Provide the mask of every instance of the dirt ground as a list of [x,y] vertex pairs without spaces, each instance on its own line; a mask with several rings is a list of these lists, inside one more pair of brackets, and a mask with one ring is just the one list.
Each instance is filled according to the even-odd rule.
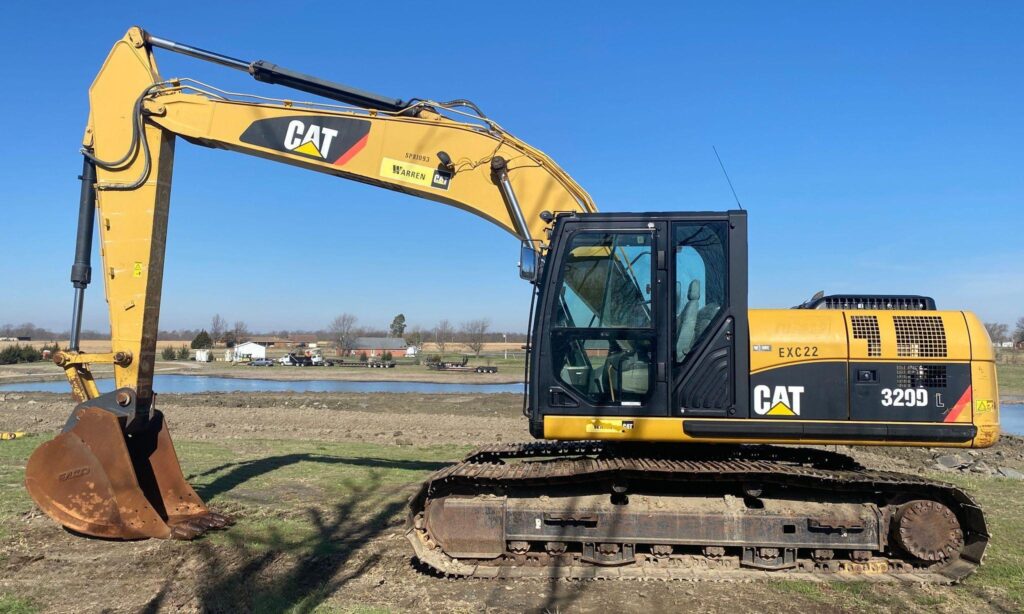
[[[1024,602],[1024,527],[1018,512],[1024,501],[1024,482],[969,473],[938,474],[934,470],[938,449],[841,448],[871,467],[919,473],[956,482],[980,497],[993,526],[993,542],[985,566],[963,585],[952,587],[881,585],[856,582],[825,585],[779,580],[756,585],[677,582],[470,581],[437,579],[415,567],[402,532],[405,502],[421,479],[480,443],[527,439],[519,395],[317,394],[288,393],[160,395],[160,407],[166,412],[186,476],[214,508],[236,515],[240,522],[230,530],[192,542],[144,541],[126,543],[85,539],[68,533],[37,512],[21,486],[25,460],[32,449],[61,427],[72,405],[61,395],[38,393],[0,393],[0,430],[25,430],[34,436],[0,444],[0,611],[116,612],[161,611],[474,612],[485,611],[590,612],[689,610],[697,612],[860,611],[1018,612]],[[978,451],[974,459],[1024,472],[1024,439],[1006,436],[995,448]]]

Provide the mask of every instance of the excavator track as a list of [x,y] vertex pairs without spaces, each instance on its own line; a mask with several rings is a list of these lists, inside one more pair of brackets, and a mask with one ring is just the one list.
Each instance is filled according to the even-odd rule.
[[774,578],[951,584],[969,576],[981,562],[989,537],[981,509],[968,494],[955,486],[899,473],[867,470],[846,455],[816,449],[769,446],[695,446],[686,448],[592,442],[536,442],[483,447],[429,477],[411,499],[406,534],[421,562],[439,575],[470,578],[667,579],[746,581]]

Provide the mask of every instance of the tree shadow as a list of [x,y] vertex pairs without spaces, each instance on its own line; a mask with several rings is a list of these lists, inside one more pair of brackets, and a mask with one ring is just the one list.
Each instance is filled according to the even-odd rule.
[[[582,598],[592,582],[603,581],[574,578],[564,578],[558,577],[559,572],[574,565],[571,554],[555,558],[553,565],[555,572],[551,577],[532,580],[539,586],[544,586],[546,590],[543,598],[538,605],[524,608],[525,612],[544,614],[564,611]],[[566,495],[561,501],[558,494],[549,494],[550,501],[559,501],[557,509],[571,511],[589,509],[585,503],[586,494],[602,494],[610,497],[612,493],[609,483],[606,490],[595,490],[582,495]],[[611,536],[617,535],[628,510],[628,506],[614,506],[610,524],[603,528],[604,533]],[[506,581],[501,581],[492,590],[484,602],[490,607],[501,607],[504,600],[504,585]],[[564,525],[550,537],[551,541],[574,542],[577,538],[570,535],[569,525]],[[539,460],[525,462],[559,462],[561,461]]]
[[[346,485],[350,495],[327,508],[307,507],[305,513],[310,529],[297,531],[273,524],[259,532],[231,530],[224,534],[229,543],[227,548],[205,540],[198,544],[203,567],[197,592],[200,610],[206,612],[268,611],[308,612],[313,610],[344,586],[372,569],[382,556],[379,552],[367,552],[357,557],[363,548],[387,530],[393,518],[405,505],[404,496],[390,501],[381,489],[381,477],[374,473],[368,480]],[[356,558],[362,559],[352,568],[347,569]]]
[[199,478],[227,471],[224,475],[220,475],[207,484],[193,484],[193,488],[203,500],[208,500],[233,489],[250,480],[284,467],[303,462],[311,462],[325,464],[340,464],[377,469],[400,469],[418,471],[436,471],[450,464],[446,462],[440,462],[359,457],[345,457],[304,453],[295,453],[237,462],[226,463],[198,473],[193,473],[186,478],[190,483]]

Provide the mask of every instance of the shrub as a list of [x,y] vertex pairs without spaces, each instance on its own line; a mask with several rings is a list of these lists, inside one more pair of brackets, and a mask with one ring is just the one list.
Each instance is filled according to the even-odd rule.
[[165,360],[175,360],[177,357],[177,351],[172,347],[168,346],[161,349],[161,358]]
[[384,351],[380,359],[384,362],[390,362],[394,359],[390,351]]
[[0,364],[13,364],[35,362],[42,359],[42,353],[30,345],[26,346],[22,346],[18,344],[7,347],[0,351]]
[[183,344],[184,345],[180,346],[177,352],[177,358],[180,360],[188,360],[190,356],[190,350],[188,346]]
[[361,351],[359,355],[359,361],[364,363],[368,361],[368,357],[365,351]]
[[14,364],[19,361],[20,353],[20,349],[17,345],[5,347],[0,352],[0,364]]
[[20,362],[30,363],[42,360],[42,354],[39,350],[29,345],[21,347],[19,354],[20,354]]

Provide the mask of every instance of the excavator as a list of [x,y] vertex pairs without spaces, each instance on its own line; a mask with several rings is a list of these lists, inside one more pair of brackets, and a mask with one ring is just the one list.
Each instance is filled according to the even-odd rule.
[[[110,539],[195,538],[234,521],[209,509],[184,478],[153,383],[175,140],[255,156],[451,205],[488,220],[520,239],[520,276],[533,285],[523,410],[534,442],[484,446],[428,477],[410,499],[406,535],[420,566],[439,575],[481,578],[517,577],[711,579],[872,576],[880,580],[951,583],[968,576],[981,562],[990,538],[983,512],[967,491],[919,476],[872,470],[828,445],[976,448],[992,446],[999,438],[999,401],[993,351],[985,327],[970,311],[938,310],[933,299],[920,295],[820,294],[792,309],[748,309],[747,212],[740,210],[709,212],[598,213],[588,193],[547,155],[511,135],[468,100],[395,99],[314,77],[264,61],[249,62],[157,37],[133,27],[113,47],[89,91],[90,112],[84,138],[77,243],[71,278],[75,293],[70,347],[53,358],[67,376],[76,405],[61,433],[35,450],[26,467],[26,487],[41,511],[74,533]],[[317,98],[312,103],[233,93],[187,78],[163,79],[153,58],[156,49],[190,55]],[[111,331],[110,353],[84,353],[79,344],[84,293],[92,279],[91,250],[97,222]],[[115,390],[101,394],[89,366],[113,364]]]

